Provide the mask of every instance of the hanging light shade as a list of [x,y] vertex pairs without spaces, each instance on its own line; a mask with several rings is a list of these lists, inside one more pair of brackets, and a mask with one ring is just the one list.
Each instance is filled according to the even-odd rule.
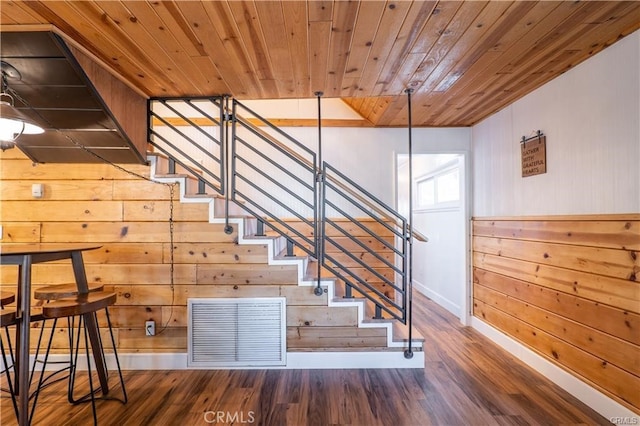
[[2,80],[1,81],[2,85],[0,93],[0,148],[4,150],[13,147],[15,140],[23,134],[39,134],[44,132],[44,129],[35,122],[20,111],[14,105],[14,99],[10,93],[7,79],[21,80],[21,75],[18,70],[3,60],[1,63]]
[[7,97],[11,99],[13,98],[6,93],[0,93],[0,141],[7,142],[14,142],[21,134],[40,134],[44,132],[44,129],[13,106],[12,103],[2,100],[2,97]]

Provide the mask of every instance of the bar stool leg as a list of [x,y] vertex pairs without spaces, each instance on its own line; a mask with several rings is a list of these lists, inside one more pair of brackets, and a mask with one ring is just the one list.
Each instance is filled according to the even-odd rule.
[[4,371],[6,375],[8,383],[9,391],[11,396],[12,402],[17,419],[18,415],[18,408],[16,400],[16,396],[14,391],[13,380],[11,376],[10,369],[13,368],[14,363],[13,358],[13,354],[9,337],[9,334],[7,330],[7,343],[9,347],[11,361],[11,365],[9,365],[6,355],[5,351],[5,347],[1,338],[0,341],[0,349],[2,352],[2,358],[4,366]]

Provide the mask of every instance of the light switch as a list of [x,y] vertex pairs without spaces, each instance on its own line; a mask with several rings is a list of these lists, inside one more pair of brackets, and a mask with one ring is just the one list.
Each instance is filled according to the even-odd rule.
[[32,196],[35,198],[41,198],[43,197],[44,189],[43,184],[39,183],[37,184],[32,184]]

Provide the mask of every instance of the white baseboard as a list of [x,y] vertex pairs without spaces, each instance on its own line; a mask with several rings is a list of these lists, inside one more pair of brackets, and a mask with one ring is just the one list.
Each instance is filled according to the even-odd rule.
[[472,317],[471,322],[472,327],[529,366],[581,401],[604,417],[610,420],[617,418],[639,419],[639,415],[627,408],[556,365],[542,356],[476,317]]
[[[288,352],[286,366],[232,367],[209,368],[222,370],[243,369],[348,369],[371,368],[424,368],[424,351],[414,351],[412,359],[405,359],[403,351],[387,351],[385,352]],[[124,353],[118,355],[122,370],[176,370],[187,369],[187,353]],[[112,354],[106,354],[106,359],[110,369],[116,369],[115,359]],[[49,362],[68,360],[68,355],[56,355],[49,356]],[[80,360],[78,370],[86,370],[86,365]],[[47,370],[54,370],[61,367],[49,364]]]
[[432,300],[436,303],[441,306],[454,315],[458,318],[461,318],[461,310],[459,305],[453,302],[439,294],[430,289],[425,285],[417,281],[413,280],[413,287],[421,293]]

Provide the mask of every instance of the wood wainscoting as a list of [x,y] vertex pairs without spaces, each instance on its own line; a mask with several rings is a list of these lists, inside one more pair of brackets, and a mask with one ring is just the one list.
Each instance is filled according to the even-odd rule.
[[634,411],[640,412],[640,285],[640,214],[621,215],[477,218],[473,219],[473,314]]

